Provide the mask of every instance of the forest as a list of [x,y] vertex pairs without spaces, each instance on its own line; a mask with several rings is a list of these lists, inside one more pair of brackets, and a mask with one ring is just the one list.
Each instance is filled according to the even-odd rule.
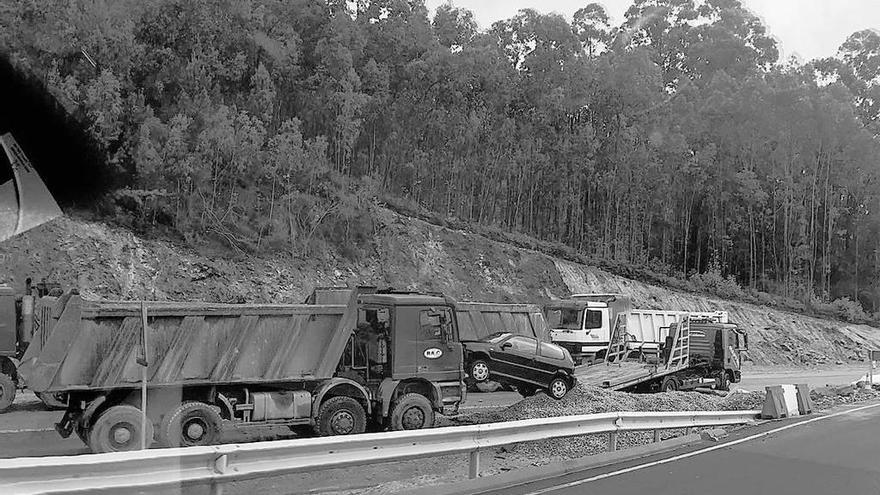
[[17,70],[43,87],[87,135],[114,176],[113,199],[100,201],[105,214],[139,229],[166,228],[192,244],[214,238],[238,254],[269,253],[314,256],[331,247],[356,258],[371,239],[370,207],[388,201],[403,202],[447,218],[563,244],[591,258],[644,268],[730,295],[770,293],[813,307],[834,305],[854,321],[880,311],[880,152],[880,33],[870,30],[853,33],[831,59],[784,61],[766,26],[737,0],[635,0],[618,26],[598,3],[586,4],[571,17],[529,9],[481,29],[470,12],[447,2],[432,13],[421,0],[28,0],[0,4],[0,55]]

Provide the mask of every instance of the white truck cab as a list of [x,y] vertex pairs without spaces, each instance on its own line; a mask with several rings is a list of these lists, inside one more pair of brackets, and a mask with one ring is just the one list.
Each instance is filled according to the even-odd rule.
[[628,296],[617,294],[576,294],[565,300],[552,301],[545,306],[545,313],[550,330],[551,341],[567,349],[576,362],[581,362],[585,357],[594,358],[603,358],[609,343],[611,331],[617,315],[631,312],[631,300]]

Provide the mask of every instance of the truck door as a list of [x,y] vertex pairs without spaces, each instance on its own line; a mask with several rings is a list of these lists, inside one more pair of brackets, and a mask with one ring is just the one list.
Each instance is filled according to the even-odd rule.
[[597,345],[606,346],[610,339],[609,316],[609,309],[605,308],[601,309],[591,309],[589,308],[584,311],[584,332],[587,337],[586,341],[594,346]]
[[421,308],[419,312],[419,323],[417,355],[419,376],[435,382],[460,380],[462,371],[462,345],[458,342],[457,331],[451,309],[445,308]]

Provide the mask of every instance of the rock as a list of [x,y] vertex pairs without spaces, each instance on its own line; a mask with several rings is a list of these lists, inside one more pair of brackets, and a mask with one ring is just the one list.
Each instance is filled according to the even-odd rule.
[[493,381],[488,381],[486,382],[481,382],[476,384],[476,388],[481,392],[489,393],[494,392],[500,389],[502,385],[497,382]]
[[705,430],[701,432],[700,436],[702,440],[709,441],[717,442],[724,438],[728,435],[725,430],[720,428]]
[[834,363],[837,365],[843,365],[844,363],[843,361],[839,360],[838,360]]

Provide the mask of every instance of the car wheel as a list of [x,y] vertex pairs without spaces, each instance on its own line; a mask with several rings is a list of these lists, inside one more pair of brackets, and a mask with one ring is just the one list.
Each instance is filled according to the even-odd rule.
[[564,398],[567,394],[569,390],[569,384],[567,380],[561,377],[555,377],[550,383],[547,389],[547,393],[553,398],[557,400]]
[[483,382],[488,381],[490,374],[490,370],[489,366],[487,362],[483,360],[477,360],[472,362],[469,368],[469,374],[472,379],[476,382]]
[[673,392],[678,390],[678,383],[675,378],[670,376],[663,379],[661,386],[661,392]]

